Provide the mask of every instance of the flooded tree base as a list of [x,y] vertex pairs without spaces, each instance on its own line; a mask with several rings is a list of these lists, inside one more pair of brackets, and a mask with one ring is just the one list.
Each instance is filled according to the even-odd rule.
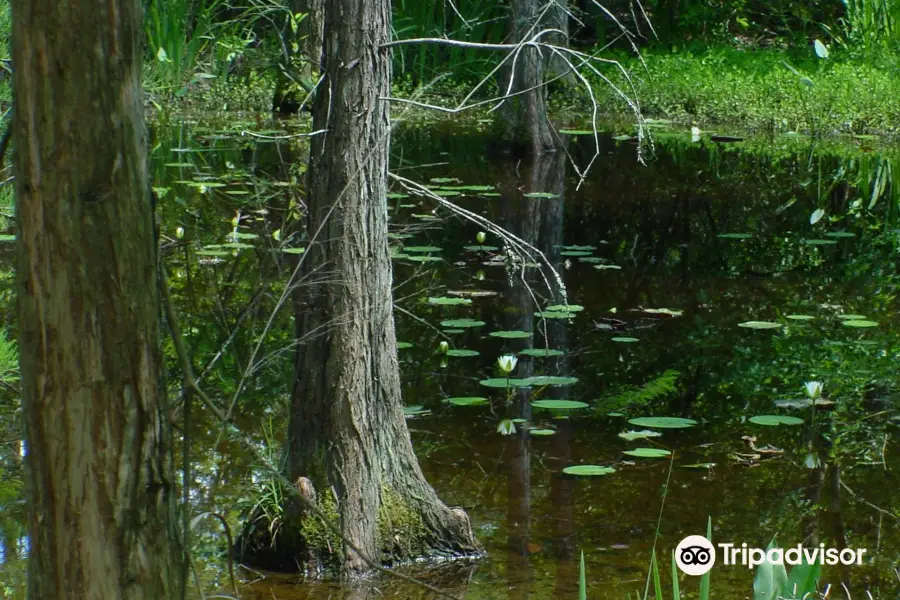
[[[256,567],[274,571],[300,572],[309,577],[318,577],[341,572],[344,562],[343,542],[338,534],[291,494],[282,494],[282,506],[275,506],[271,495],[261,498],[252,511],[235,546],[235,554],[238,561]],[[429,530],[421,514],[413,508],[395,491],[382,486],[380,507],[377,518],[377,535],[379,556],[373,558],[385,566],[393,566],[424,557],[447,558],[446,548],[452,544],[452,540],[438,539],[440,532]],[[319,494],[309,478],[299,477],[295,485],[301,495],[313,504],[336,528],[340,529],[340,513],[336,495],[331,487]],[[461,556],[479,554],[480,550],[472,539],[472,552],[455,554]]]

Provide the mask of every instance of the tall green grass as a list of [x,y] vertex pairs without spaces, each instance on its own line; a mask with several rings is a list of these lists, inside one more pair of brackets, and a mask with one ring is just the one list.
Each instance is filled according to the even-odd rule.
[[852,45],[859,45],[868,50],[876,50],[888,47],[896,48],[900,41],[900,0],[842,0],[846,10],[846,16],[841,19],[848,42]]
[[148,77],[149,86],[165,93],[182,94],[186,85],[194,75],[201,54],[215,38],[214,31],[220,24],[215,21],[216,14],[223,4],[223,0],[150,0],[144,21],[148,52],[152,55]]

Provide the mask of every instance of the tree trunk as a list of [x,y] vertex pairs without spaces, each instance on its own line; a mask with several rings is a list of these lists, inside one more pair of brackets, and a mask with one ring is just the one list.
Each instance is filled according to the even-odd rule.
[[29,597],[33,599],[172,599],[181,597],[180,568],[182,554],[176,527],[169,430],[162,387],[156,259],[141,91],[142,10],[139,0],[13,0],[14,117],[16,214],[18,225],[18,289],[22,391],[27,444],[26,483],[29,505]]
[[[505,137],[517,147],[522,148],[528,154],[536,155],[554,149],[554,137],[547,113],[547,95],[544,80],[545,64],[547,60],[537,48],[527,46],[521,50],[514,67],[506,70],[501,92],[524,92],[505,101],[503,112]],[[510,36],[514,44],[533,37],[542,29],[550,26],[546,15],[544,21],[538,22],[544,6],[540,0],[512,0],[510,8]],[[541,40],[548,41],[549,37]]]
[[[392,301],[392,267],[388,245],[387,182],[389,131],[388,103],[382,100],[390,91],[391,53],[378,47],[390,38],[390,3],[386,0],[326,0],[323,68],[326,78],[315,97],[313,129],[329,131],[313,140],[309,170],[308,229],[310,240],[304,275],[317,278],[297,292],[302,294],[295,307],[298,340],[307,340],[298,353],[289,427],[289,474],[292,481],[309,475],[324,491],[329,483],[336,492],[343,534],[370,557],[385,560],[408,557],[379,545],[377,528],[387,489],[422,518],[424,547],[430,550],[465,553],[479,549],[465,512],[444,506],[424,478],[413,451],[402,409]],[[353,572],[367,568],[355,553],[345,548],[342,563]]]

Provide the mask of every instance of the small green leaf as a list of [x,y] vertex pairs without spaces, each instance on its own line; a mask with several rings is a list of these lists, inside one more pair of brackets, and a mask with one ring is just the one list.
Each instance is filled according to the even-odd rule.
[[851,320],[843,320],[842,323],[844,326],[858,328],[866,328],[875,327],[879,324],[873,321],[867,320],[857,320],[853,319]]
[[630,424],[643,427],[666,428],[686,428],[698,425],[695,420],[677,417],[639,417],[628,420]]
[[789,425],[800,425],[804,423],[803,419],[791,416],[779,415],[760,415],[749,418],[750,422],[760,425],[768,426]]
[[467,349],[451,349],[447,351],[446,355],[450,357],[472,357],[477,356],[481,353],[479,351]]
[[485,321],[476,320],[469,318],[464,318],[462,319],[457,319],[441,321],[440,326],[450,328],[469,328],[480,327],[486,325]]
[[541,409],[560,410],[570,410],[587,408],[589,405],[584,402],[569,400],[544,399],[542,400],[535,400],[531,402],[532,407]]
[[520,351],[519,354],[522,355],[536,357],[547,357],[560,356],[564,354],[564,352],[559,350],[542,348],[531,348]]
[[488,399],[481,397],[453,397],[447,399],[447,402],[453,405],[458,406],[477,406],[484,405],[488,404]]
[[598,476],[610,474],[615,472],[614,468],[595,465],[573,465],[563,469],[563,473],[580,476]]
[[557,432],[552,429],[532,429],[528,431],[531,435],[544,436],[548,436],[553,435]]
[[523,339],[531,337],[532,333],[525,331],[497,331],[489,333],[489,336],[494,337],[505,339]]
[[738,327],[760,330],[774,329],[781,328],[782,324],[772,322],[758,321],[750,321],[746,322],[740,323],[739,322]]
[[639,342],[639,338],[629,337],[612,337],[611,340],[618,343],[634,343]]
[[637,448],[635,449],[623,451],[623,454],[643,458],[660,458],[670,456],[671,452],[667,450],[658,448]]

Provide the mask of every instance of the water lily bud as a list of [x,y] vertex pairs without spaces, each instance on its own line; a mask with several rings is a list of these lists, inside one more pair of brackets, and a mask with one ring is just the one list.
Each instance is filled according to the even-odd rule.
[[518,360],[516,356],[510,355],[504,355],[497,358],[497,363],[499,368],[503,373],[508,375],[510,373],[515,369]]
[[808,397],[813,400],[820,398],[823,390],[824,384],[818,381],[809,381],[804,384],[805,391]]
[[449,350],[449,345],[447,341],[441,341],[439,345],[439,350],[442,354],[446,354]]
[[184,236],[185,231],[184,228],[180,226],[176,228],[175,235],[177,239],[182,239]]
[[516,427],[514,422],[510,419],[504,419],[498,424],[497,431],[502,435],[512,435],[516,433]]
[[486,240],[486,233],[483,231],[479,231],[476,236],[476,241],[477,239],[478,244],[483,244]]

